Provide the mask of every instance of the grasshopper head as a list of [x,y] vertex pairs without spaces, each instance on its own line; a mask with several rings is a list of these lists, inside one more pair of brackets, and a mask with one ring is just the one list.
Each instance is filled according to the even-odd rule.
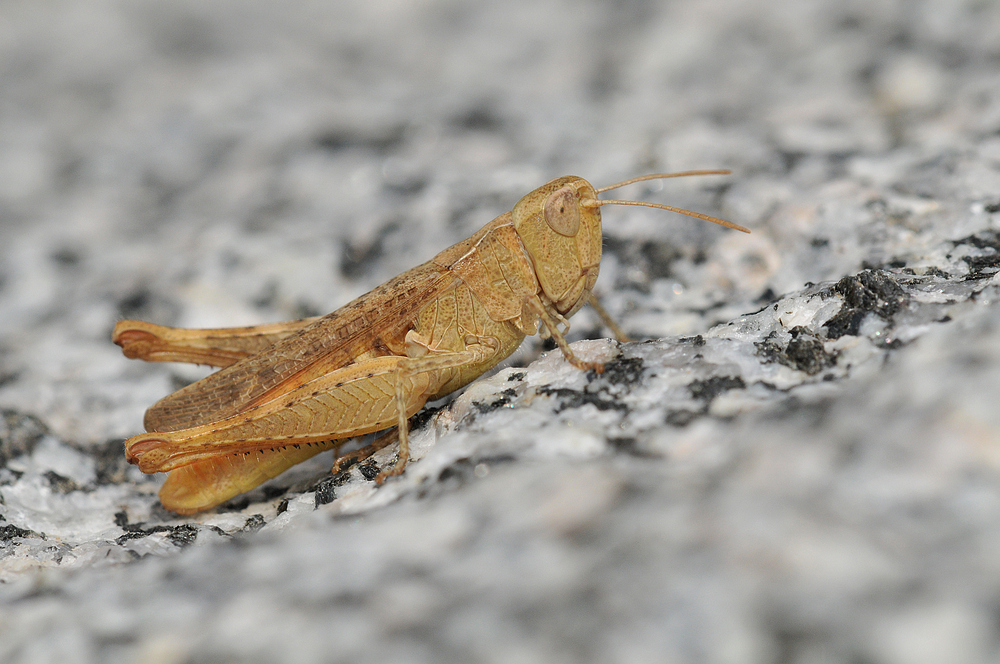
[[601,256],[602,240],[600,207],[583,205],[584,201],[595,201],[598,193],[590,183],[580,177],[566,176],[552,181],[527,194],[513,207],[512,214],[516,230],[529,255],[542,290],[560,313],[567,317],[576,312],[582,305],[597,280]]
[[695,175],[728,174],[729,170],[699,170],[640,176],[598,189],[582,178],[569,176],[556,179],[524,196],[515,206],[512,212],[515,227],[532,261],[538,281],[544,293],[562,315],[568,318],[580,308],[597,280],[601,255],[602,231],[600,209],[602,205],[629,205],[663,209],[749,233],[749,229],[715,217],[667,205],[642,201],[598,199],[597,194],[642,181]]

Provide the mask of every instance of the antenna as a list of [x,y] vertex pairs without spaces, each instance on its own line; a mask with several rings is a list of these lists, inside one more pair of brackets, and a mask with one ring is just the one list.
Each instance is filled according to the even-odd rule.
[[656,179],[663,179],[699,175],[711,175],[720,174],[724,175],[731,174],[731,170],[692,170],[688,171],[670,173],[645,175],[633,178],[611,185],[600,188],[596,190],[598,194],[638,182]]
[[[749,229],[734,223],[715,217],[677,207],[661,204],[641,201],[609,199],[605,200],[593,199],[585,199],[580,202],[583,207],[598,208],[604,205],[629,205],[662,209],[718,224],[728,228],[743,232],[750,233]],[[699,175],[730,174],[730,170],[694,170],[673,173],[653,174],[633,178],[595,190],[598,194],[638,182],[650,180]]]

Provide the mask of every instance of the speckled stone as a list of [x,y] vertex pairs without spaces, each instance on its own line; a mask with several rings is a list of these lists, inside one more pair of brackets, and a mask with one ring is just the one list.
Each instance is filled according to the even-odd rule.
[[[1000,229],[1000,8],[989,2],[896,1],[461,2],[18,2],[5,9],[0,43],[0,662],[581,662],[966,664],[1000,658]],[[753,228],[749,236],[656,210],[604,207],[605,247],[597,295],[637,342],[616,343],[586,309],[572,320],[575,353],[607,362],[604,374],[579,371],[532,339],[496,372],[420,415],[406,474],[377,487],[373,474],[395,458],[391,447],[333,477],[328,453],[211,512],[181,519],[155,500],[159,481],[124,463],[122,439],[140,431],[144,408],[207,370],[127,361],[108,338],[121,317],[191,327],[246,325],[325,313],[474,232],[537,185],[572,172],[602,186],[642,172],[730,167],[732,175],[633,185],[615,195],[663,202],[723,217]]]

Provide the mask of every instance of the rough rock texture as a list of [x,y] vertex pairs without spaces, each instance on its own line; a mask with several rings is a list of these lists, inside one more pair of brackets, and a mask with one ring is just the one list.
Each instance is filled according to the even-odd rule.
[[[0,45],[0,662],[469,662],[972,663],[1000,658],[1000,184],[1000,4],[980,0],[508,2],[35,2],[4,5]],[[126,361],[108,339],[117,318],[186,326],[228,326],[322,314],[465,237],[547,179],[573,172],[601,186],[642,172],[730,167],[735,174],[624,188],[619,195],[693,208],[750,226],[749,237],[660,211],[605,207],[605,255],[597,294],[639,343],[613,343],[589,311],[572,319],[579,354],[608,362],[605,374],[582,373],[532,340],[502,369],[420,419],[406,475],[377,488],[370,463],[331,479],[327,454],[210,513],[181,519],[157,506],[158,482],[124,463],[121,440],[140,431],[143,408],[205,370]]]

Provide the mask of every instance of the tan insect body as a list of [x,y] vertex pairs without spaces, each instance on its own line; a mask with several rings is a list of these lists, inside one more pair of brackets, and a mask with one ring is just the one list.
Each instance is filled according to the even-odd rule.
[[[659,204],[597,199],[601,192],[641,180],[729,171],[693,171],[645,176],[600,189],[577,177],[558,178],[527,194],[511,209],[471,236],[332,313],[319,318],[243,328],[200,330],[169,328],[128,319],[117,324],[112,336],[127,357],[153,361],[180,361],[218,366],[221,370],[162,399],[147,410],[144,422],[147,433],[126,440],[126,458],[147,473],[170,472],[159,494],[164,507],[183,514],[207,509],[250,489],[323,450],[338,447],[353,437],[397,426],[400,452],[396,463],[379,474],[377,482],[403,471],[409,456],[407,420],[428,402],[466,385],[512,353],[526,336],[542,331],[552,337],[568,361],[580,369],[603,370],[602,365],[577,359],[566,341],[567,319],[589,301],[619,337],[623,336],[591,294],[599,272],[602,238],[600,207],[612,203],[664,208],[749,232],[724,220]],[[348,456],[356,459],[392,441],[385,435],[367,448]]]

